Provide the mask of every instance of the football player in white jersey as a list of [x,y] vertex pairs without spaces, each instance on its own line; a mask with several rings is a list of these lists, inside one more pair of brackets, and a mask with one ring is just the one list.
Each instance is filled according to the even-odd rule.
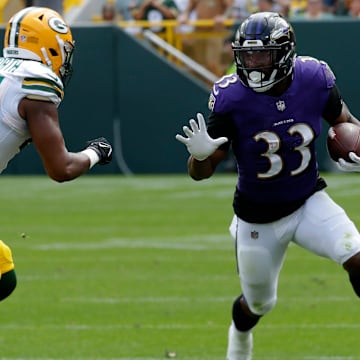
[[[112,158],[112,145],[103,137],[89,141],[85,149],[79,152],[69,152],[66,147],[63,135],[59,124],[58,107],[64,97],[64,88],[72,73],[72,58],[75,44],[69,27],[58,13],[53,10],[42,7],[27,7],[15,14],[7,24],[4,42],[3,57],[0,58],[0,173],[4,170],[11,159],[30,141],[34,144],[41,158],[47,174],[53,181],[62,182],[72,180],[85,173],[96,164],[108,164]],[[0,301],[9,296],[16,287],[16,276],[11,251],[4,242],[0,241]]]

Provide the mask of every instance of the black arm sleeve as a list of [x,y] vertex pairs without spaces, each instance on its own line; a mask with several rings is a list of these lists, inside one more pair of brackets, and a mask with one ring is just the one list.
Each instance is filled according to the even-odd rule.
[[342,110],[343,102],[342,98],[340,94],[339,90],[335,84],[330,90],[328,99],[326,104],[322,115],[324,119],[330,123],[333,123],[340,115]]
[[214,139],[220,137],[228,137],[229,141],[219,147],[219,149],[227,151],[229,148],[234,135],[236,133],[233,129],[233,126],[230,114],[219,114],[211,112],[208,118],[207,126],[207,130],[210,137]]

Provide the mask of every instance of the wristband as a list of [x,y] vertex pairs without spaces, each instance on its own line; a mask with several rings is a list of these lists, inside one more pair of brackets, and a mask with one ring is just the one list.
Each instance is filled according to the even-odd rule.
[[98,163],[100,159],[99,155],[97,154],[95,150],[88,148],[80,152],[84,154],[89,158],[90,162],[89,170],[90,169],[94,166],[94,165]]

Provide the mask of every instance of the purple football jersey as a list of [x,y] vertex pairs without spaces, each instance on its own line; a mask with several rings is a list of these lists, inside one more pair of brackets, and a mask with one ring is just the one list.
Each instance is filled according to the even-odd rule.
[[[318,177],[318,169],[315,148],[315,140],[319,137],[322,127],[322,114],[329,95],[329,89],[335,85],[335,77],[326,63],[311,57],[299,56],[295,61],[293,80],[288,90],[278,97],[256,92],[242,84],[236,74],[225,76],[214,84],[209,100],[209,109],[217,114],[230,116],[234,130],[230,139],[235,157],[237,161],[238,173],[237,191],[259,203],[284,203],[296,201],[308,197],[314,190]],[[211,135],[211,125],[208,131]]]

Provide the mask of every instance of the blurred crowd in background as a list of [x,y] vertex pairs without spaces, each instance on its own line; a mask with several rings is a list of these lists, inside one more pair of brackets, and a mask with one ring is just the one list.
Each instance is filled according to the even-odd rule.
[[[155,20],[161,17],[167,19],[177,19],[182,23],[192,12],[192,19],[198,18],[198,19],[214,17],[215,18],[219,16],[234,19],[240,22],[252,13],[259,11],[275,11],[280,13],[288,19],[296,19],[317,20],[334,18],[337,16],[347,16],[353,18],[360,18],[360,0],[114,0],[109,2],[104,7],[108,9],[112,9],[110,13],[125,20],[137,19],[138,20],[152,17]],[[160,15],[153,15],[156,13],[149,10],[159,9]]]
[[[289,20],[304,20],[308,21],[327,20],[341,17],[360,19],[360,0],[109,0],[104,4],[102,16],[104,21],[125,20],[123,21],[145,20],[149,21],[176,20],[179,24],[178,31],[184,33],[205,32],[219,32],[225,20],[232,19],[235,23],[230,29],[230,36],[201,36],[183,39],[183,52],[218,76],[234,71],[232,61],[231,44],[235,31],[241,22],[252,13],[259,11],[275,11],[280,13]],[[210,28],[198,27],[189,25],[190,20],[212,19],[216,25]],[[164,29],[158,27],[151,30],[161,33]],[[131,31],[137,32],[135,28],[127,28]]]

